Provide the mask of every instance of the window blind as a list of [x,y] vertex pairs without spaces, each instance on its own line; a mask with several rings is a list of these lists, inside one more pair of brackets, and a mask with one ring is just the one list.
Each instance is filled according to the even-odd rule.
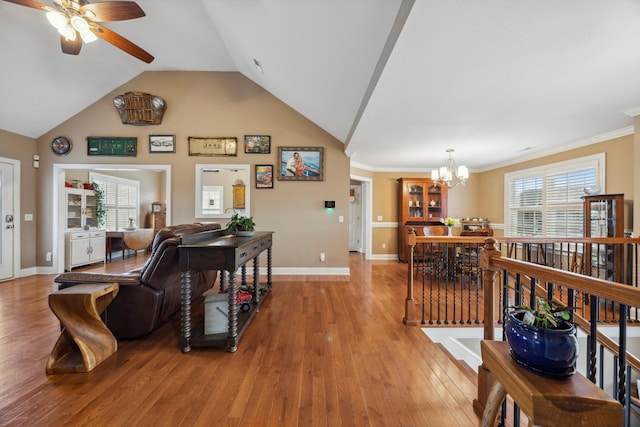
[[505,236],[542,237],[580,237],[584,235],[583,201],[584,189],[588,187],[597,187],[604,188],[604,154],[592,156],[511,173],[505,175]]

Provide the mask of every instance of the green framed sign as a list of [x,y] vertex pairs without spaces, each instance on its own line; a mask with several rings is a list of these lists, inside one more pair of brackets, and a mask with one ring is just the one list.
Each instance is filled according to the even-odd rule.
[[137,137],[87,137],[88,147],[88,155],[111,156],[137,156]]

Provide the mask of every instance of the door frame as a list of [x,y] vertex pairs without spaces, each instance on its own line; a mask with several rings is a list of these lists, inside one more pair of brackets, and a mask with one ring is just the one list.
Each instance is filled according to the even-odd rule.
[[364,248],[365,260],[372,260],[372,178],[365,177],[351,174],[349,179],[361,182],[361,196],[362,200],[361,205],[362,210],[361,215],[362,222],[361,226],[364,231],[362,246]]
[[54,273],[60,273],[64,272],[65,257],[65,234],[66,230],[65,223],[64,201],[65,173],[66,170],[85,170],[83,169],[98,171],[121,170],[144,170],[165,171],[166,219],[166,223],[171,224],[171,165],[127,164],[66,164],[54,163],[53,166],[52,192],[53,196],[53,210],[52,247],[58,249],[53,253],[52,262]]
[[10,164],[13,170],[13,211],[14,221],[13,244],[13,258],[12,262],[13,268],[13,278],[17,278],[22,277],[21,264],[21,225],[22,219],[20,203],[21,187],[20,177],[21,171],[21,163],[19,160],[2,157],[0,157],[0,162]]

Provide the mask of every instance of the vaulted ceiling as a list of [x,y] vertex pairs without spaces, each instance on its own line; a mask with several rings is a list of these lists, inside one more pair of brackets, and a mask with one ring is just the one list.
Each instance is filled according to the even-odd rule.
[[[59,36],[40,11],[0,0],[0,129],[37,138],[143,71],[162,70],[239,71],[344,143],[353,164],[377,170],[429,170],[443,164],[447,148],[455,148],[454,159],[475,171],[632,133],[633,117],[640,106],[640,3],[636,0],[420,0],[136,0],[147,16],[138,19],[104,24],[156,56],[152,64],[145,64],[102,40],[84,46],[77,57],[61,53]],[[260,62],[263,72],[255,68],[254,59]]]

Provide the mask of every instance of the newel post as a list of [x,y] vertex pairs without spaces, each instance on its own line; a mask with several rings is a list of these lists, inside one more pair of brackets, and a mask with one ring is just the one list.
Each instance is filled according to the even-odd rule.
[[403,318],[403,323],[409,325],[417,325],[418,321],[415,317],[415,303],[413,289],[413,278],[414,248],[416,244],[416,235],[413,227],[408,228],[407,242],[409,249],[408,274],[407,277],[407,294],[405,302],[405,314]]
[[[487,238],[480,252],[480,267],[482,271],[483,278],[484,300],[484,340],[495,340],[494,336],[496,313],[496,291],[501,284],[497,282],[498,276],[498,271],[492,262],[492,258],[501,257],[501,252],[496,249],[496,240],[492,238]],[[474,401],[474,410],[481,415],[484,410],[489,392],[495,380],[490,372],[483,363],[478,370],[478,392],[477,397]]]

